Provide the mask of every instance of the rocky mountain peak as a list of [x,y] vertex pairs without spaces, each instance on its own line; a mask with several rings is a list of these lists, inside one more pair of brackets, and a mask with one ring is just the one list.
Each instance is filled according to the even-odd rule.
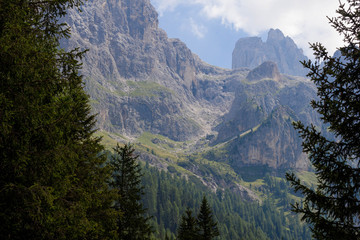
[[267,43],[274,42],[279,42],[285,39],[285,37],[283,33],[282,34],[281,30],[277,29],[270,29],[268,33]]
[[254,68],[267,61],[272,61],[277,64],[280,72],[291,75],[305,76],[307,72],[299,61],[307,60],[307,57],[304,55],[302,50],[298,48],[294,41],[289,37],[285,37],[283,33],[278,29],[271,29],[268,33],[268,38],[266,42],[263,42],[260,37],[243,38],[238,40],[233,51],[232,58],[232,68],[235,69],[245,67]]
[[247,76],[247,80],[252,81],[260,80],[265,78],[272,79],[276,81],[279,81],[280,79],[280,73],[279,71],[276,63],[270,61],[266,61],[256,68],[249,72],[249,73]]
[[[108,78],[141,80],[148,79],[152,79],[161,84],[170,85],[168,80],[173,80],[172,87],[177,88],[183,88],[185,85],[185,91],[190,91],[192,86],[196,86],[195,77],[195,59],[193,54],[183,43],[178,40],[168,39],[167,35],[163,30],[158,27],[158,14],[155,9],[148,0],[89,0],[82,8],[82,12],[70,11],[68,16],[65,20],[71,28],[72,34],[72,38],[63,42],[63,47],[68,48],[79,45],[85,48],[91,49],[84,61],[83,74],[105,80]],[[100,56],[105,61],[96,61]]]

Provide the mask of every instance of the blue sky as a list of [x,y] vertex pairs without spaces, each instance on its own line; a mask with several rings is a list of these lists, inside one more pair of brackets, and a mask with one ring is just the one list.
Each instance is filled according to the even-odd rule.
[[214,65],[227,68],[231,68],[231,54],[237,40],[242,37],[251,36],[259,36],[266,40],[267,33],[270,28],[278,28],[287,36],[291,37],[304,51],[307,56],[311,57],[311,51],[308,47],[308,42],[322,42],[331,52],[335,51],[336,47],[341,45],[341,39],[333,28],[329,25],[326,15],[331,17],[336,16],[335,10],[338,8],[338,0],[218,0],[150,0],[159,13],[160,27],[164,29],[170,38],[178,38],[187,44],[188,47],[202,59],[207,62]]

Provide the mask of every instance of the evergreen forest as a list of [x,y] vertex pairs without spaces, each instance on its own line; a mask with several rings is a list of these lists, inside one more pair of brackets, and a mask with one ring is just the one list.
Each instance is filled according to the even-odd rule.
[[299,216],[291,213],[289,205],[284,195],[288,195],[291,190],[289,186],[284,179],[278,181],[276,178],[268,176],[266,187],[267,191],[273,189],[276,193],[273,198],[265,200],[261,204],[257,202],[249,202],[245,201],[237,194],[227,190],[214,193],[210,191],[195,178],[189,178],[187,181],[185,178],[169,172],[161,171],[146,164],[143,168],[144,175],[142,179],[142,183],[145,188],[145,195],[143,199],[144,206],[148,209],[148,214],[152,216],[151,223],[155,229],[154,235],[156,239],[175,239],[182,215],[189,209],[196,215],[199,211],[203,196],[207,198],[219,227],[220,236],[214,239],[272,239],[311,239],[310,231],[306,224],[301,223]]

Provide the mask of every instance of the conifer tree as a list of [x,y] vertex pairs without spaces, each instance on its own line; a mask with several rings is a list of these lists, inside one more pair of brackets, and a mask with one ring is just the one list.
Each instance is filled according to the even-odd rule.
[[335,135],[336,140],[324,138],[324,133],[319,132],[314,126],[306,127],[300,122],[295,124],[303,139],[303,149],[308,155],[314,167],[318,182],[317,188],[313,189],[305,185],[293,174],[288,174],[287,177],[297,191],[304,193],[303,205],[295,204],[294,211],[301,214],[302,218],[310,224],[314,239],[360,239],[360,170],[359,166],[360,154],[360,20],[360,0],[347,0],[347,4],[341,3],[337,11],[338,17],[329,19],[331,24],[344,38],[344,47],[339,48],[339,56],[329,56],[324,46],[319,43],[311,44],[312,48],[316,57],[316,62],[309,61],[303,63],[310,71],[308,75],[316,85],[318,89],[319,100],[312,101],[312,105],[321,115],[323,121],[329,125],[329,131]]
[[197,218],[199,230],[199,239],[204,240],[210,240],[220,235],[219,231],[217,227],[217,223],[213,218],[212,212],[210,207],[205,196],[204,196],[201,204],[199,213]]
[[88,103],[88,98],[83,89],[82,78],[79,74],[80,65],[78,61],[83,53],[76,50],[67,52],[59,47],[59,40],[70,35],[66,24],[60,23],[59,19],[64,16],[69,8],[81,6],[81,0],[54,0],[50,1],[18,0],[0,0],[0,223],[0,239],[104,239],[112,237],[115,227],[115,212],[110,208],[114,197],[106,183],[111,174],[110,169],[104,165],[105,157],[98,155],[102,149],[99,139],[93,136],[95,122]]
[[110,185],[117,190],[119,197],[115,204],[115,209],[121,212],[122,214],[118,219],[117,223],[118,229],[118,237],[122,240],[141,240],[150,239],[152,228],[148,221],[151,217],[144,217],[147,211],[143,206],[140,200],[144,192],[141,183],[141,179],[142,175],[139,163],[137,162],[138,156],[134,154],[135,149],[130,145],[127,144],[123,146],[117,145],[114,149],[115,153],[112,157],[111,164],[114,170],[113,176],[113,180]]
[[180,240],[197,240],[199,237],[199,229],[197,223],[197,219],[193,216],[192,215],[192,211],[189,209],[187,209],[185,213],[182,217],[179,228],[178,229],[178,235],[177,239]]

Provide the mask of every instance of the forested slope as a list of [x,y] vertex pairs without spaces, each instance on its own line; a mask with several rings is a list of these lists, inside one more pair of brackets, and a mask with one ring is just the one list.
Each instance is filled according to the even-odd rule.
[[148,165],[143,165],[143,184],[145,187],[145,195],[143,198],[143,203],[148,209],[148,214],[153,216],[152,223],[155,228],[155,235],[157,239],[165,239],[166,235],[171,239],[175,239],[176,231],[182,216],[189,207],[194,213],[198,213],[200,204],[203,196],[206,196],[212,208],[215,217],[218,222],[220,233],[219,239],[274,240],[279,239],[311,239],[309,230],[307,226],[300,222],[299,216],[293,214],[289,212],[289,202],[292,202],[289,187],[285,181],[274,178],[267,175],[262,191],[272,191],[273,195],[261,203],[244,201],[239,195],[228,190],[224,191],[212,192],[202,185],[196,177],[186,179],[175,174],[159,170]]

